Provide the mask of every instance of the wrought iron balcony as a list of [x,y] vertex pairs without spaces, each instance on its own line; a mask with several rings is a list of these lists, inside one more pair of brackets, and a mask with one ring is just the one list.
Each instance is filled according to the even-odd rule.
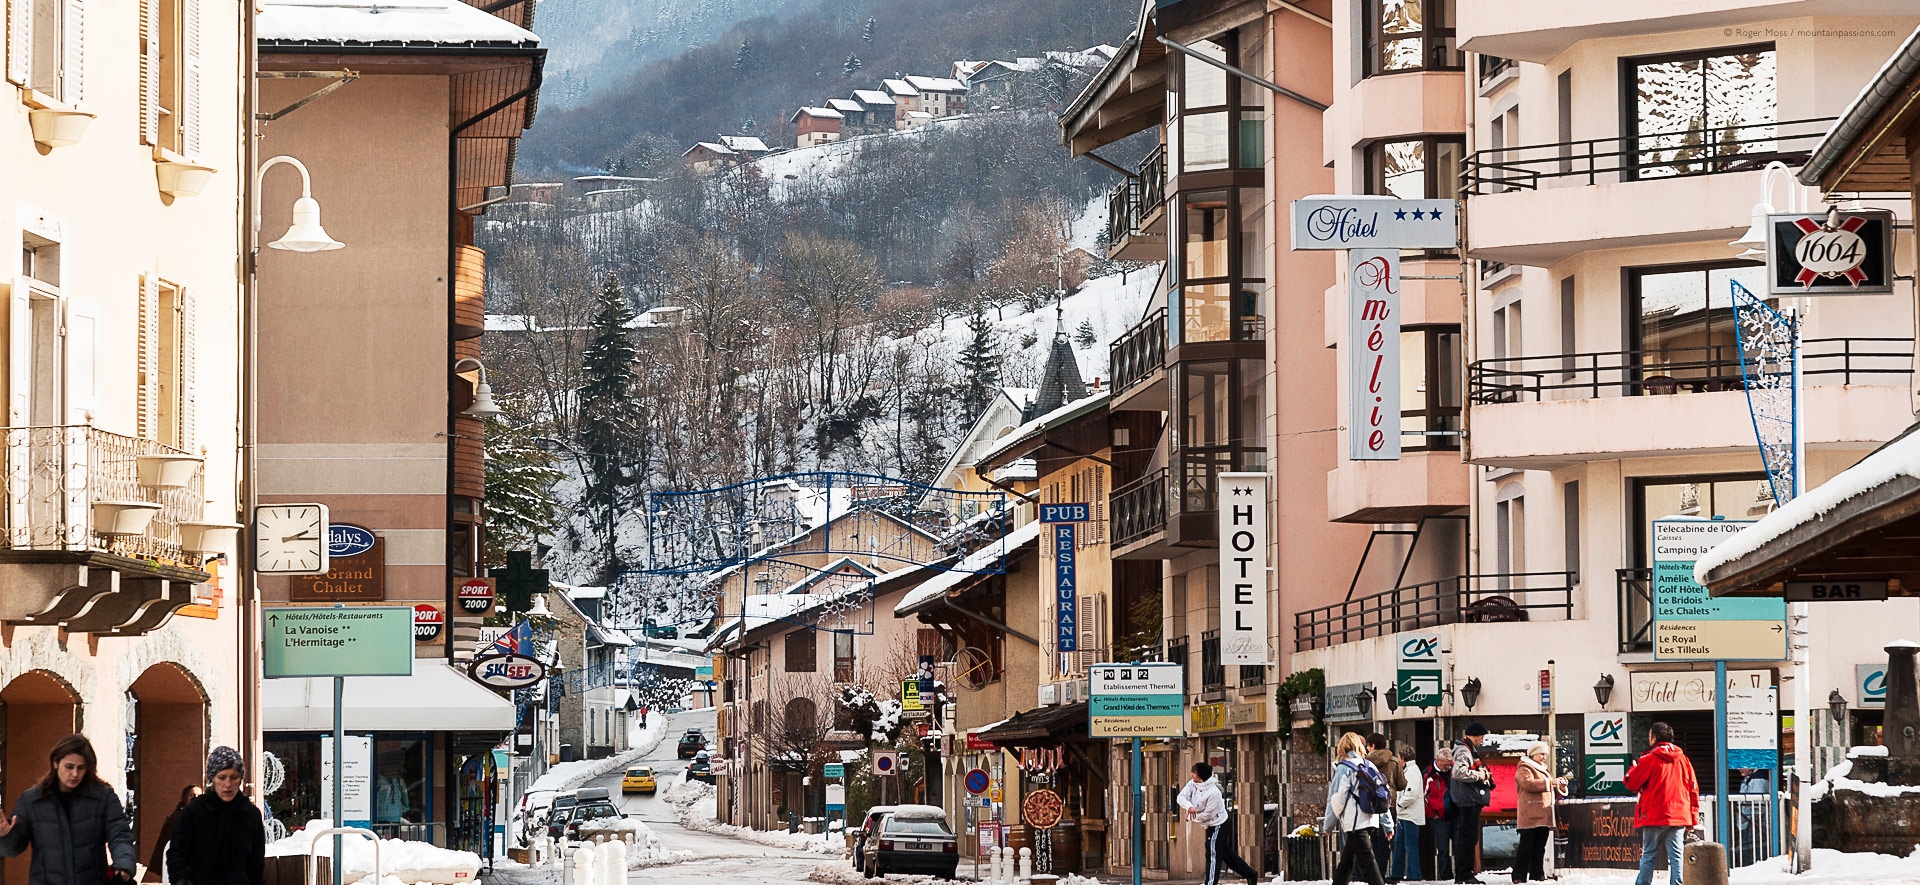
[[1157,309],[1124,333],[1110,345],[1110,359],[1115,395],[1123,393],[1165,368],[1168,334],[1168,314],[1165,306]]
[[[1164,241],[1156,237],[1152,243],[1145,242],[1153,231],[1155,214],[1165,203],[1165,157],[1163,148],[1157,148],[1138,164],[1136,175],[1119,183],[1108,195],[1108,258],[1164,258],[1164,254],[1158,254]],[[1129,248],[1133,246],[1147,246],[1145,253]]]
[[[1537,356],[1475,361],[1469,368],[1469,397],[1475,405],[1614,396],[1659,395],[1744,390],[1743,359],[1737,345]],[[1908,384],[1913,372],[1912,339],[1897,337],[1807,339],[1802,343],[1801,368],[1808,384],[1871,384],[1897,386]]]
[[1225,668],[1221,660],[1221,644],[1219,630],[1203,631],[1201,643],[1201,691],[1206,692],[1224,691],[1225,686]]
[[1115,490],[1112,497],[1113,531],[1113,546],[1124,547],[1166,530],[1167,516],[1167,472],[1165,468],[1159,468]]
[[1296,651],[1305,651],[1409,630],[1443,625],[1563,619],[1572,618],[1574,576],[1569,572],[1533,572],[1504,574],[1466,575],[1397,588],[1295,614]]
[[1616,569],[1618,620],[1618,650],[1620,654],[1644,653],[1652,651],[1652,572],[1650,568]]
[[1541,188],[1543,182],[1582,185],[1739,172],[1757,171],[1776,159],[1792,166],[1802,165],[1813,148],[1825,134],[1835,118],[1828,117],[1704,129],[1678,131],[1482,150],[1471,155],[1462,171],[1462,194],[1475,196]]

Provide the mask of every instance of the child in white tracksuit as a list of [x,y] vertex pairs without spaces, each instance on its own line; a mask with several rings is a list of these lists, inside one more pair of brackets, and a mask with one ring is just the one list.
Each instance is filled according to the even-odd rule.
[[1213,776],[1212,768],[1207,762],[1197,762],[1192,768],[1192,780],[1183,787],[1177,798],[1177,804],[1187,812],[1187,819],[1204,827],[1206,856],[1205,885],[1218,885],[1220,869],[1226,867],[1245,877],[1250,885],[1258,885],[1258,874],[1236,853],[1234,827],[1218,782]]
[[1357,868],[1358,878],[1372,885],[1385,885],[1374,851],[1370,831],[1380,825],[1380,815],[1366,812],[1362,809],[1357,793],[1356,771],[1364,769],[1371,772],[1378,784],[1383,776],[1364,758],[1368,748],[1364,737],[1356,733],[1349,733],[1341,737],[1338,747],[1342,759],[1335,764],[1329,788],[1326,814],[1323,823],[1323,831],[1338,834],[1338,861],[1332,876],[1332,885],[1345,885],[1353,879]]

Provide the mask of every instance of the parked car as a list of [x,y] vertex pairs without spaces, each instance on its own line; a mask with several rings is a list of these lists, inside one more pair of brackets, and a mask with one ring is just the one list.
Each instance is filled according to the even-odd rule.
[[869,878],[879,878],[892,873],[922,873],[948,879],[955,878],[958,862],[957,839],[948,825],[943,808],[926,805],[900,805],[883,817],[876,832],[866,840],[863,852],[867,862],[862,872]]
[[678,758],[690,758],[706,747],[706,740],[702,731],[698,729],[688,729],[680,740],[677,746],[677,752]]
[[686,776],[688,780],[701,781],[709,784],[716,782],[709,762],[706,758],[696,758],[688,767]]
[[657,783],[653,770],[649,767],[636,767],[627,769],[622,781],[622,793],[641,793],[651,795],[656,793]]
[[555,839],[563,838],[577,839],[580,826],[585,822],[609,818],[625,818],[624,814],[608,799],[608,791],[603,788],[578,789],[575,803],[563,809],[557,809],[551,813],[548,822],[549,837]]
[[851,865],[857,870],[864,870],[864,849],[870,834],[877,832],[880,824],[886,815],[896,808],[891,805],[877,805],[868,809],[866,816],[854,835],[851,857]]

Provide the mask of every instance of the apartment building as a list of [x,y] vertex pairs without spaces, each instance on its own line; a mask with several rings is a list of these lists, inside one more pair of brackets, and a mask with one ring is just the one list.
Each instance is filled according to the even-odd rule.
[[[158,0],[112,5],[84,0],[16,0],[8,6],[0,106],[0,240],[8,257],[0,282],[7,291],[4,465],[9,493],[0,560],[0,794],[12,801],[46,771],[47,752],[57,739],[79,730],[99,749],[100,773],[126,801],[142,858],[151,852],[183,786],[201,782],[200,762],[213,744],[234,745],[258,764],[257,654],[237,536],[242,491],[239,454],[242,285],[238,263],[251,176],[242,148],[252,88],[237,79],[247,53],[244,5],[216,0]],[[0,861],[0,881],[26,882],[27,859]]]
[[[1177,786],[1195,761],[1213,762],[1236,810],[1241,853],[1266,871],[1278,868],[1279,815],[1290,754],[1300,751],[1271,687],[1297,668],[1284,629],[1301,612],[1339,599],[1369,538],[1365,527],[1328,521],[1327,474],[1336,467],[1335,360],[1326,347],[1325,294],[1336,282],[1326,256],[1274,248],[1290,200],[1332,190],[1332,175],[1324,168],[1323,113],[1333,92],[1334,46],[1330,4],[1305,3],[1272,10],[1261,4],[1186,0],[1144,6],[1135,35],[1062,115],[1062,138],[1073,155],[1088,154],[1141,131],[1157,131],[1158,143],[1111,196],[1109,257],[1167,262],[1148,315],[1112,344],[1112,414],[1145,425],[1114,440],[1110,542],[1116,569],[1137,561],[1160,567],[1162,616],[1158,658],[1185,664],[1190,718],[1183,739],[1148,744],[1143,762],[1147,792]],[[1270,526],[1263,634],[1243,649],[1250,664],[1228,664],[1222,651],[1220,504],[1222,473],[1264,473]],[[1198,874],[1205,854],[1174,816],[1150,802],[1144,848],[1147,868],[1176,878]],[[1131,855],[1131,834],[1119,827],[1109,855],[1117,871]],[[1119,782],[1131,760],[1116,746],[1109,765]],[[1256,74],[1282,92],[1224,70],[1223,64]],[[1302,765],[1324,773],[1320,756]]]

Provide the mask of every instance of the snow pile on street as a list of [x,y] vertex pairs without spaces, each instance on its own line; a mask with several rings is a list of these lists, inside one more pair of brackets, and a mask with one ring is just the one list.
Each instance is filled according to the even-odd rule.
[[[441,848],[428,843],[391,839],[379,840],[378,861],[382,875],[378,885],[473,882],[481,864],[481,857],[475,853]],[[334,825],[331,820],[315,819],[307,822],[302,830],[267,844],[265,854],[270,857],[307,855],[311,851],[331,855],[331,838],[320,837],[322,844],[315,848],[315,834]],[[352,883],[368,878],[375,869],[375,847],[373,842],[361,836],[348,835],[342,840],[344,845],[343,882]]]
[[636,817],[603,819],[581,827],[579,833],[583,841],[588,841],[599,834],[614,837],[630,832],[636,834],[628,845],[626,858],[628,870],[684,861],[692,858],[692,852],[683,850],[677,852],[667,849],[659,838],[645,822]]
[[[820,863],[807,877],[809,881],[823,883],[830,885],[871,885],[875,880],[869,879],[846,863]],[[883,881],[890,885],[931,885],[950,881],[929,875],[897,874],[888,874]]]
[[1810,787],[1812,798],[1817,801],[1834,789],[1851,791],[1878,797],[1891,797],[1914,794],[1920,794],[1920,786],[1903,786],[1890,784],[1863,782],[1850,777],[1854,754],[1850,752],[1849,759],[1832,767],[1821,780]]
[[845,856],[845,838],[837,832],[817,835],[801,832],[763,831],[719,823],[716,819],[716,787],[707,783],[682,779],[660,795],[675,808],[683,827],[692,830],[723,835],[775,847],[837,857]]

